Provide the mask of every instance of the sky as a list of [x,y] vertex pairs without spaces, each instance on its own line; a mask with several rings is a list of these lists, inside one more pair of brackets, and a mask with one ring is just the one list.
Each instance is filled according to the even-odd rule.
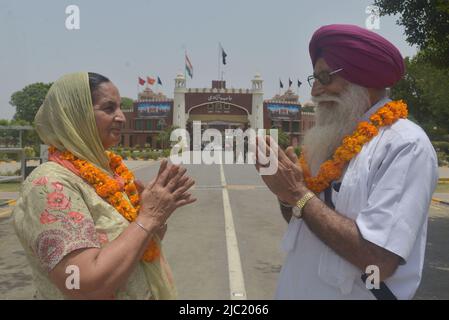
[[[347,23],[365,27],[369,15],[366,10],[373,0],[225,0],[166,0],[162,1],[136,0],[121,1],[113,0],[1,0],[0,8],[0,119],[11,119],[16,109],[9,104],[10,98],[13,93],[34,82],[52,82],[64,74],[77,71],[92,71],[105,75],[118,87],[121,95],[135,99],[138,91],[137,77],[160,77],[164,85],[153,88],[172,98],[175,77],[179,73],[184,74],[184,55],[186,50],[194,69],[193,79],[188,78],[186,87],[197,88],[211,87],[211,81],[219,78],[219,42],[227,54],[227,64],[220,67],[228,88],[251,88],[251,81],[258,72],[264,80],[264,99],[269,99],[279,92],[279,78],[286,89],[290,77],[294,83],[292,89],[297,90],[296,85],[298,79],[303,83],[298,91],[301,104],[310,99],[310,88],[306,80],[307,76],[313,73],[307,46],[313,33],[320,26],[336,23]],[[380,17],[379,29],[374,31],[385,37],[398,47],[403,56],[413,56],[418,49],[407,44],[403,27],[396,24],[397,17]],[[71,5],[77,5],[80,14],[79,29],[70,30],[66,28],[66,8]]]

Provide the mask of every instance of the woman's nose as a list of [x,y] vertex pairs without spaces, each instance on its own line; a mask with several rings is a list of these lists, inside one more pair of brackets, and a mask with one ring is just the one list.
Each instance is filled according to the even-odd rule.
[[120,109],[118,109],[118,113],[117,111],[115,117],[114,115],[114,120],[120,122],[125,122],[126,120],[126,118],[122,110]]

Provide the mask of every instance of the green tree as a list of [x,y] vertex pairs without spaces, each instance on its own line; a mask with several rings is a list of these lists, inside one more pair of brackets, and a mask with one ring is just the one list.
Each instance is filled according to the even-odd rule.
[[170,126],[166,128],[158,134],[157,141],[160,145],[162,149],[166,149],[166,148],[170,147],[170,136],[173,130],[177,129],[179,127],[175,126]]
[[16,108],[16,112],[13,118],[15,120],[23,120],[29,123],[33,123],[35,115],[43,102],[46,95],[52,83],[47,83],[38,82],[29,85],[23,88],[23,89],[12,94],[9,104]]
[[308,112],[313,113],[315,112],[315,108],[312,106],[304,106],[306,107],[302,107],[301,111],[304,112]]
[[[277,129],[278,131],[278,144],[281,148],[285,150],[289,145],[290,147],[290,138],[288,134],[281,128],[276,127],[272,127],[272,129]],[[267,131],[267,135],[269,135],[269,131]]]
[[121,97],[121,108],[124,110],[132,110],[134,101],[130,98],[126,97]]
[[423,53],[419,53],[416,57],[405,59],[406,68],[407,72],[404,78],[400,81],[392,88],[391,97],[394,99],[403,99],[407,102],[412,120],[417,121],[434,140],[440,137],[449,133],[449,110],[448,106],[449,96],[449,69],[444,69],[436,67],[423,57]]
[[[39,149],[41,142],[35,130],[24,130],[22,133],[22,147],[32,147],[35,154],[39,154]],[[2,129],[0,132],[0,145],[4,146],[13,147],[17,147],[19,144],[19,131],[15,130],[7,129]],[[31,124],[24,120],[14,120],[0,119],[0,126],[30,126]]]
[[418,45],[422,51],[424,57],[436,66],[445,67],[449,67],[449,0],[375,0],[373,4],[379,7],[381,15],[401,15],[396,24],[404,26],[408,42],[413,45]]

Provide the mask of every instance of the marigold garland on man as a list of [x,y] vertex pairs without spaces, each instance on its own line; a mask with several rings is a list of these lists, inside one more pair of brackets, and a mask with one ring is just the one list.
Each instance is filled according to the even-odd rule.
[[[420,283],[426,245],[427,215],[431,199],[438,177],[435,151],[423,130],[407,119],[407,107],[404,101],[391,101],[387,95],[387,89],[399,81],[405,73],[403,59],[396,47],[378,34],[353,25],[328,25],[316,30],[310,42],[309,49],[314,72],[308,79],[312,89],[312,100],[316,103],[315,115],[316,125],[305,134],[302,154],[299,161],[290,146],[285,152],[278,150],[278,172],[262,179],[279,200],[282,214],[289,224],[282,243],[286,258],[280,274],[276,298],[281,299],[412,299]],[[366,273],[374,265],[380,272],[378,289],[366,285]],[[258,141],[261,151],[269,150],[276,154],[276,143],[268,138]]]

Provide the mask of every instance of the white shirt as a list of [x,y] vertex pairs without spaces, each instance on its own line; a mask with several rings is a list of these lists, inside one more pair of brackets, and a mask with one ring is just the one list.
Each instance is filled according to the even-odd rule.
[[[438,178],[438,170],[436,154],[426,134],[419,126],[408,120],[400,119],[391,126],[381,128],[378,135],[364,145],[360,153],[350,161],[342,182],[339,192],[332,190],[332,198],[337,212],[355,221],[363,238],[400,256],[403,260],[393,275],[384,281],[398,299],[412,299],[418,287],[421,279],[425,252],[428,210]],[[314,235],[303,220],[292,218],[282,243],[282,249],[288,253],[279,278],[276,299],[376,299],[361,279],[362,271],[337,254]],[[365,115],[364,120],[390,100],[384,99],[373,106]],[[323,193],[319,196],[324,199]]]

